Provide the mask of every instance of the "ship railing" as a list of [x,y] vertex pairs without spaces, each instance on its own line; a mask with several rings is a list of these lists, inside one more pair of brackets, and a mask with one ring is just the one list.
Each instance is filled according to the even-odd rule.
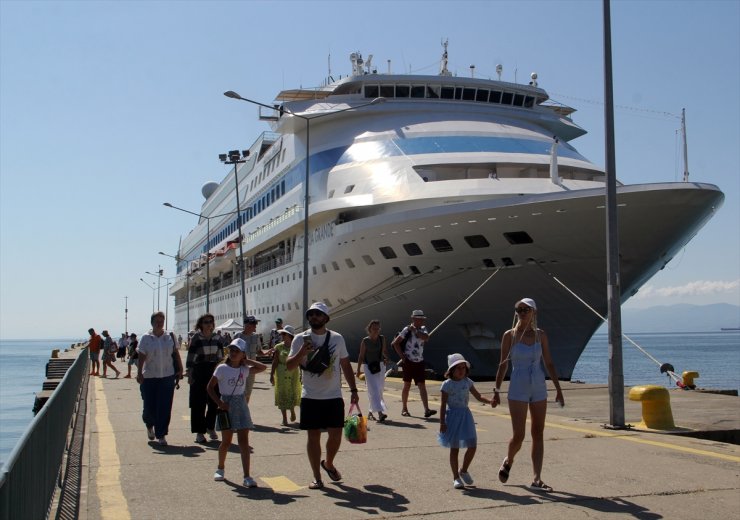
[[46,518],[58,486],[62,486],[62,475],[61,468],[64,455],[70,448],[68,433],[79,401],[83,383],[87,381],[88,349],[84,348],[62,378],[61,382],[49,399],[34,418],[3,466],[0,475],[0,520],[7,520],[25,518]]

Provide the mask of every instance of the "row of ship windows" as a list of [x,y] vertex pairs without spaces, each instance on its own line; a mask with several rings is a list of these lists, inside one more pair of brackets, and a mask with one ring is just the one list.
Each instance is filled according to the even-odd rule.
[[441,99],[483,102],[529,108],[533,107],[535,103],[535,97],[511,92],[481,88],[432,85],[364,85],[364,98],[374,99],[379,97],[388,98],[408,98]]
[[[253,293],[279,284],[302,279],[302,271],[254,284],[246,288],[248,293]],[[247,310],[248,314],[258,315],[273,312],[288,311],[299,308],[298,302],[263,307]],[[502,233],[510,244],[524,244],[533,242],[529,234],[523,231]],[[482,235],[470,235],[463,237],[468,246],[474,249],[490,247],[490,242]],[[447,239],[430,240],[431,247],[438,252],[449,252],[455,250]],[[401,245],[409,256],[416,256],[424,254],[421,247],[416,243],[411,242]],[[398,257],[394,249],[389,246],[383,246],[378,249],[385,259],[394,259]],[[213,301],[216,302],[235,298],[241,294],[237,291],[216,297]],[[369,267],[376,264],[370,255],[363,255],[362,259]],[[496,267],[495,262],[489,258],[483,258],[484,267],[491,268]],[[502,265],[509,266],[514,265],[514,261],[509,257],[501,257]],[[236,318],[239,313],[228,313],[221,315],[221,319]],[[411,265],[409,269],[411,273],[417,275],[422,273],[417,266]],[[355,264],[350,258],[346,258],[345,263],[349,269],[356,268]],[[341,270],[338,262],[332,260],[331,267],[336,271]],[[396,266],[392,268],[395,275],[403,275],[401,268]],[[327,265],[322,263],[320,267],[322,273],[328,273]],[[313,275],[318,275],[318,266],[312,266]]]
[[[275,202],[286,193],[285,179],[274,186],[259,199],[241,213],[242,224],[246,223]],[[211,237],[209,243],[203,245],[202,253],[205,253],[214,247],[228,236],[237,231],[237,219],[235,219],[220,231]]]

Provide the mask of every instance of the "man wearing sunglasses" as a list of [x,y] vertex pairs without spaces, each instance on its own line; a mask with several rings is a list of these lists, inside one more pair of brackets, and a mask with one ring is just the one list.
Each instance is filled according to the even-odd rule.
[[[308,432],[307,453],[314,479],[308,489],[319,489],[324,487],[321,477],[322,468],[333,482],[343,479],[333,462],[341,444],[344,417],[344,401],[342,395],[340,369],[350,387],[351,403],[355,404],[359,401],[354,373],[350,362],[344,339],[338,332],[327,330],[326,325],[330,319],[328,308],[323,302],[316,302],[305,312],[311,329],[294,337],[287,361],[287,370],[292,370],[299,366],[303,369],[300,411],[300,428]],[[320,372],[306,370],[308,360],[326,347],[330,351],[328,366]],[[326,459],[322,461],[321,430],[326,428],[328,435],[326,446]]]

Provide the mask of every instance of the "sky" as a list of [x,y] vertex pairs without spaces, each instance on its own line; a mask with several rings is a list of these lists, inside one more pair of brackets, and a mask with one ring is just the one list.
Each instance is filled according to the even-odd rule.
[[[531,72],[537,71],[539,84],[554,99],[577,109],[572,118],[590,133],[571,142],[587,159],[604,166],[602,1],[267,1],[117,1],[0,1],[0,338],[84,338],[90,326],[119,335],[124,330],[145,331],[153,304],[174,313],[164,285],[157,296],[157,278],[144,273],[164,269],[164,277],[175,276],[175,261],[157,253],[176,254],[180,238],[196,225],[195,217],[163,207],[163,201],[199,212],[204,182],[223,180],[228,168],[218,161],[218,153],[247,148],[267,126],[257,120],[257,108],[222,96],[228,89],[268,104],[281,89],[318,86],[328,75],[346,75],[350,70],[349,53],[359,51],[382,71],[406,72],[437,74],[443,39],[449,39],[449,70],[457,74],[494,77],[496,64],[503,64],[503,80],[527,83]],[[686,108],[690,180],[717,184],[727,196],[723,207],[679,254],[624,305],[637,308],[676,303],[740,303],[740,1],[626,1],[614,0],[611,4],[617,176],[624,184],[680,181],[683,169],[679,135],[681,109]]]

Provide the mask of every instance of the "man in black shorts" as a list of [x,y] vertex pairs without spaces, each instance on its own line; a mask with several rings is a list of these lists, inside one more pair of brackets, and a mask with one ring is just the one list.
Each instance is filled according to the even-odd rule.
[[[324,487],[321,477],[322,468],[332,481],[339,481],[342,477],[334,465],[334,459],[338,452],[341,444],[344,419],[344,401],[342,396],[340,368],[351,390],[351,404],[359,401],[354,374],[343,337],[339,334],[325,328],[330,318],[327,306],[320,301],[311,305],[306,314],[311,330],[294,337],[287,362],[287,369],[291,370],[299,366],[302,370],[302,397],[300,407],[300,427],[308,433],[307,452],[314,479],[309,486],[310,490]],[[326,459],[322,460],[321,429],[326,429],[328,434],[326,445]]]
[[436,410],[429,409],[427,392],[425,384],[425,372],[426,368],[423,358],[424,343],[430,338],[424,323],[426,317],[422,310],[413,310],[411,317],[412,323],[405,327],[392,342],[392,346],[402,360],[402,370],[404,385],[402,391],[402,416],[410,416],[407,405],[412,380],[418,386],[421,400],[425,410],[423,417],[427,418],[437,413]]

